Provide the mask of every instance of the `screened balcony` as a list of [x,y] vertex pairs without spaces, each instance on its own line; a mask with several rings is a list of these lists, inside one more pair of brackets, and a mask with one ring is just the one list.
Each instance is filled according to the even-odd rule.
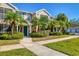
[[0,33],[3,33],[7,31],[9,27],[9,25],[8,24],[4,22],[6,13],[9,11],[13,11],[11,9],[5,8],[0,7]]
[[0,7],[0,20],[4,20],[5,18],[5,14],[9,11],[13,11],[11,9]]

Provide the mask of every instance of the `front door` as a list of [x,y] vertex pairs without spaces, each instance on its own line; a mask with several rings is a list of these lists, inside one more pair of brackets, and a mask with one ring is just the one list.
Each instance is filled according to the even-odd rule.
[[24,26],[24,36],[27,36],[27,26]]

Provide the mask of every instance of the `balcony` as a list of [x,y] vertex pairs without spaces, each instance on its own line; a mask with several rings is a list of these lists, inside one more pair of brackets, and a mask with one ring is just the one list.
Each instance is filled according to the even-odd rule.
[[0,20],[4,20],[5,16],[5,13],[0,13]]

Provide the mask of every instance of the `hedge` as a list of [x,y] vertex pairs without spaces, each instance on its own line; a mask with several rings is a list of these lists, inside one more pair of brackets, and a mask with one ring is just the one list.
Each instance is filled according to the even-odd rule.
[[9,39],[22,39],[24,35],[22,34],[24,33],[19,32],[17,33],[12,35],[10,34],[5,33],[1,35],[0,34],[0,39],[6,40]]
[[60,32],[51,32],[48,34],[53,35],[62,35],[64,33]]
[[33,37],[44,37],[49,35],[49,31],[43,31],[39,32],[34,32],[30,33],[30,36]]
[[19,32],[17,33],[12,35],[12,38],[15,39],[22,39],[24,35],[22,34],[24,33]]

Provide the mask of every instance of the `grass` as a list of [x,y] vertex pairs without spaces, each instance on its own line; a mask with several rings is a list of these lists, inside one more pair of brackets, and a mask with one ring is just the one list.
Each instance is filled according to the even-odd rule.
[[20,40],[16,39],[17,40],[0,40],[0,46],[7,45],[15,44],[19,44]]
[[10,50],[8,51],[0,52],[0,56],[34,56],[36,55],[25,48],[21,48],[19,49]]
[[70,40],[68,40],[57,42],[45,44],[44,46],[46,46],[52,49],[62,52],[71,56],[79,56],[79,38],[74,38]]
[[41,37],[33,37],[32,40],[33,42],[46,40],[55,39],[60,38],[69,37],[71,35],[60,35],[58,36],[53,36]]

